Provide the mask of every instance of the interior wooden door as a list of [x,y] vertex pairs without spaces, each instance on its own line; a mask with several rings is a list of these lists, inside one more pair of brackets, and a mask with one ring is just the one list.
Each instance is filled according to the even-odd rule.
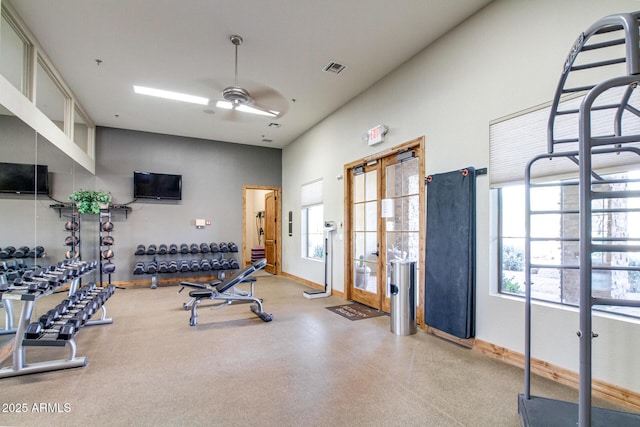
[[277,196],[275,191],[270,192],[265,194],[265,211],[264,234],[265,257],[267,261],[267,263],[264,269],[269,273],[273,274],[277,274],[277,230],[276,225],[278,220],[277,216],[276,201]]

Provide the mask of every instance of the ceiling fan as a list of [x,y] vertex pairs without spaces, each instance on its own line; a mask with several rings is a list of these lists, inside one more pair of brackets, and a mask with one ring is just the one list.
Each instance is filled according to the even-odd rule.
[[219,108],[233,110],[272,117],[278,116],[279,112],[267,108],[258,104],[249,93],[246,89],[238,86],[238,46],[242,44],[243,40],[241,36],[233,34],[230,38],[231,43],[235,46],[235,85],[227,87],[222,91],[222,96],[224,100],[220,100],[215,104]]

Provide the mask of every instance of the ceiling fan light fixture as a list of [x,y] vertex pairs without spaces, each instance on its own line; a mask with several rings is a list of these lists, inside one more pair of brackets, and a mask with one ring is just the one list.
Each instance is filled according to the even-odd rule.
[[193,103],[201,105],[209,105],[209,99],[207,98],[192,95],[176,92],[134,85],[134,93],[152,96],[173,100],[185,102]]

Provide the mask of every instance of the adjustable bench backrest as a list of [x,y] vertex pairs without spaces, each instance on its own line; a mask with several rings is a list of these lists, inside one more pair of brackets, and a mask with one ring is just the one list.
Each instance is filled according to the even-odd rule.
[[225,292],[232,288],[243,281],[255,272],[265,267],[267,262],[265,258],[262,258],[251,265],[244,270],[238,273],[228,281],[220,283],[215,286],[216,290],[221,293]]

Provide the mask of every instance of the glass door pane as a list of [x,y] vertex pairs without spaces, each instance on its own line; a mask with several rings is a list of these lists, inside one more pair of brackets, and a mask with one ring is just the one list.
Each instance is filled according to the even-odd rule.
[[386,298],[390,296],[390,262],[395,259],[406,259],[418,261],[419,257],[419,237],[420,215],[419,194],[420,190],[419,167],[418,158],[411,158],[404,161],[391,164],[386,167],[385,197],[392,200],[393,206],[393,216],[386,218],[385,228],[386,266]]
[[[377,194],[378,176],[377,169],[372,169],[353,176],[353,251],[352,258],[354,268],[353,276],[354,297],[357,301],[357,291],[364,292],[374,296],[378,294],[377,272],[378,268],[378,205]],[[375,307],[374,300],[366,296],[361,296],[367,300],[362,302]]]

